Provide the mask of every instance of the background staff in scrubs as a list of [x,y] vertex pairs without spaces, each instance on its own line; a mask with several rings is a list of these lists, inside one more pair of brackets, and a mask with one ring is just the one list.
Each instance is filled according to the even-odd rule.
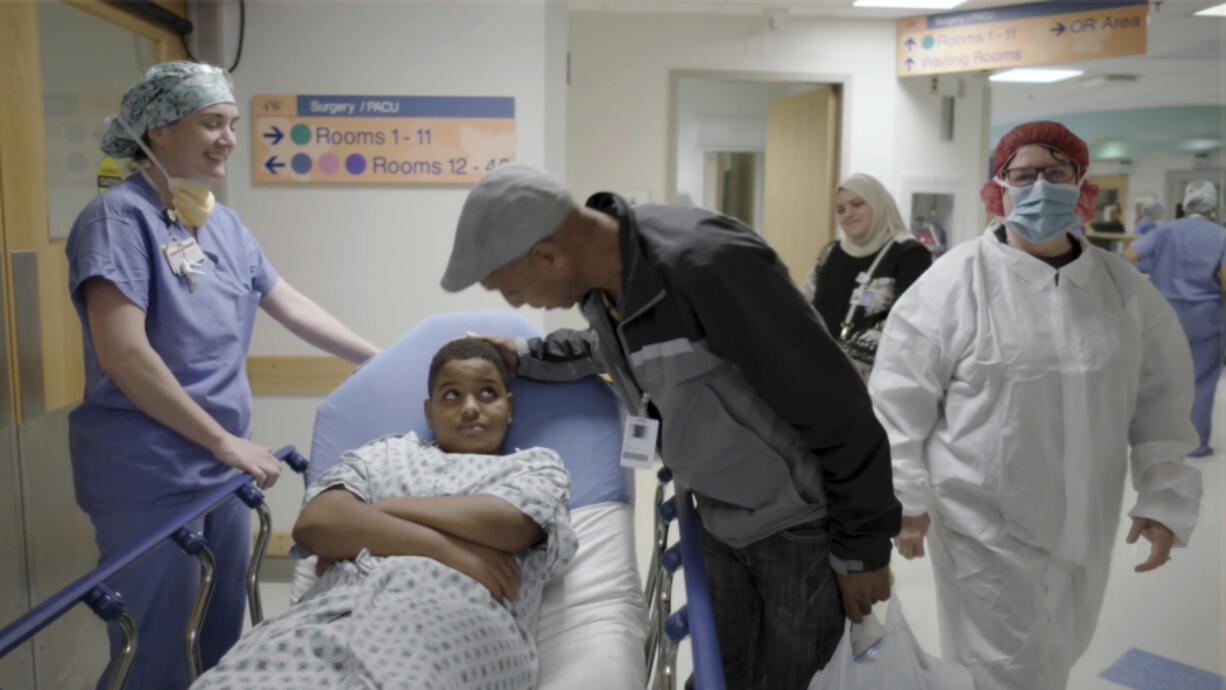
[[1160,201],[1155,200],[1144,206],[1139,215],[1139,219],[1136,224],[1134,232],[1137,236],[1142,236],[1148,233],[1158,226],[1166,212],[1166,206]]
[[[83,325],[86,378],[85,401],[69,415],[70,441],[77,501],[91,517],[103,559],[166,520],[186,502],[242,471],[251,474],[261,488],[273,485],[280,469],[269,450],[250,441],[251,393],[244,368],[257,305],[306,342],[358,364],[379,351],[280,278],[233,210],[215,203],[208,182],[225,178],[227,159],[235,147],[238,112],[226,73],[215,66],[175,61],[155,66],[124,94],[120,112],[110,123],[101,148],[108,156],[134,159],[138,171],[91,202],[77,218],[67,243],[72,298]],[[181,639],[197,585],[198,566],[169,542],[110,581],[123,595],[139,624],[140,642],[127,688],[179,689],[187,686]],[[205,669],[213,665],[241,634],[250,536],[250,511],[236,499],[210,514],[198,526],[216,555],[217,585],[199,642]],[[110,626],[112,656],[120,645],[117,628]],[[103,688],[110,669],[98,681]]]
[[1226,288],[1226,229],[1209,218],[1217,207],[1218,197],[1214,185],[1207,181],[1194,181],[1186,187],[1183,205],[1190,215],[1158,228],[1132,244],[1125,256],[1150,276],[1153,283],[1174,308],[1190,345],[1195,369],[1195,399],[1192,410],[1192,420],[1199,437],[1199,446],[1190,454],[1191,458],[1211,455],[1210,438],[1213,402],[1223,363],[1223,292]]
[[1136,569],[1145,572],[1166,563],[1172,546],[1187,542],[1197,517],[1201,492],[1200,473],[1182,460],[1196,442],[1189,415],[1192,399],[1192,365],[1175,313],[1154,287],[1122,258],[1093,246],[1068,230],[1093,215],[1097,188],[1084,180],[1090,157],[1085,143],[1057,122],[1030,122],[1003,136],[993,156],[993,176],[981,191],[988,210],[998,217],[978,240],[955,247],[905,292],[887,318],[869,387],[878,416],[890,438],[895,492],[905,514],[896,544],[904,557],[923,556],[925,537],[933,560],[943,652],[969,667],[979,690],[1063,690],[1072,666],[1089,644],[1100,612],[1129,469],[1137,492],[1128,543],[1144,536],[1150,543],[1150,557]]

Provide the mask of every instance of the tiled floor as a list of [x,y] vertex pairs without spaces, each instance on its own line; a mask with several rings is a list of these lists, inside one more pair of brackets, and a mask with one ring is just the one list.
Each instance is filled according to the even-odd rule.
[[[1172,561],[1153,572],[1137,574],[1132,569],[1148,557],[1148,545],[1123,543],[1130,523],[1126,515],[1122,518],[1103,610],[1092,644],[1071,673],[1069,690],[1119,690],[1122,686],[1100,679],[1098,675],[1133,647],[1219,674],[1226,673],[1223,663],[1223,613],[1221,597],[1224,588],[1221,508],[1223,488],[1223,423],[1215,424],[1213,447],[1219,451],[1214,457],[1186,461],[1202,470],[1204,491],[1199,522],[1188,547],[1174,551]],[[939,652],[932,570],[926,559],[910,561],[895,557],[892,564],[898,594],[905,605],[908,620],[920,644],[931,653]],[[1222,420],[1226,411],[1226,381],[1218,388],[1215,419]],[[1136,496],[1129,485],[1124,503],[1126,513]]]

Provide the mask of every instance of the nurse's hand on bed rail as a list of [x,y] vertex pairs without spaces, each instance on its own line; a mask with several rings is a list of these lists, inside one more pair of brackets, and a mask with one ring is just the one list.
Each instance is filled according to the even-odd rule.
[[485,340],[495,347],[501,356],[509,371],[513,373],[517,370],[518,364],[518,354],[514,339],[506,336],[490,334],[479,334],[471,332],[467,332],[465,338],[475,338]]
[[237,436],[227,435],[213,450],[214,457],[219,461],[248,473],[254,478],[258,488],[265,489],[275,484],[281,471],[281,465],[269,449]]
[[444,564],[471,577],[487,588],[496,601],[516,600],[520,589],[521,575],[519,567],[511,554],[446,535],[448,548],[439,560]]

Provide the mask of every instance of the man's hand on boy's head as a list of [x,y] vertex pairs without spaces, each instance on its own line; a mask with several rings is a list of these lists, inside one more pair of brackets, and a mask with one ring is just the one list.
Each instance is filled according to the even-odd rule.
[[479,334],[471,332],[467,332],[464,338],[475,338],[483,340],[489,343],[496,349],[506,365],[508,369],[512,374],[517,370],[518,364],[518,354],[514,339],[506,336],[491,334]]

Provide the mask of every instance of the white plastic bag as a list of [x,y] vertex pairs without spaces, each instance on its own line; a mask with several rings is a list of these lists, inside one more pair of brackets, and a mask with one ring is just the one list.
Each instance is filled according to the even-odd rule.
[[847,621],[844,634],[828,665],[814,676],[807,690],[975,690],[969,670],[957,663],[929,656],[919,647],[903,617],[901,604],[895,594],[889,602],[883,634],[876,642],[866,645],[858,655],[853,650],[853,645],[859,646],[860,626]]

